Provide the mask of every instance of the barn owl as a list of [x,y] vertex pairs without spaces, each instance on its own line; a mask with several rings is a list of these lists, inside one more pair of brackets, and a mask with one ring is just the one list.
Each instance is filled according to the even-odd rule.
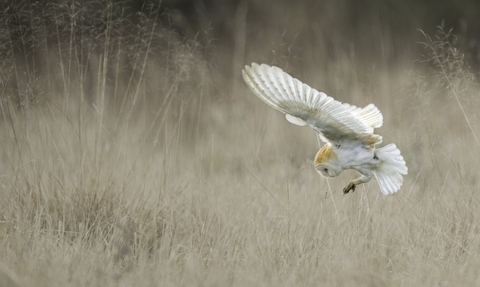
[[242,72],[244,80],[253,93],[270,106],[284,113],[290,123],[301,126],[309,126],[317,132],[319,138],[325,143],[316,154],[314,161],[314,166],[318,173],[325,177],[336,177],[343,171],[347,169],[357,170],[362,176],[349,182],[343,190],[344,194],[355,191],[357,185],[368,182],[375,177],[383,194],[388,195],[397,192],[403,183],[403,175],[407,175],[408,169],[403,158],[395,144],[389,144],[383,147],[376,148],[382,141],[382,136],[373,133],[374,129],[383,126],[383,115],[372,103],[362,108],[337,101],[323,93],[316,90],[294,78],[279,68],[265,64],[259,65],[254,63],[250,66],[246,66]]

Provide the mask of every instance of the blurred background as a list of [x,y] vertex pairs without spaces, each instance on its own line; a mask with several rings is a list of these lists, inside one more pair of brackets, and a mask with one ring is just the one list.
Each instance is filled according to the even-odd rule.
[[[433,51],[427,47],[428,37],[444,48],[441,57],[447,60],[453,57],[462,69],[477,75],[480,64],[480,2],[473,0],[452,1],[448,0],[399,1],[389,0],[290,1],[286,0],[270,1],[251,0],[235,1],[211,0],[119,1],[108,2],[85,0],[40,2],[24,1],[4,1],[0,3],[3,31],[0,36],[0,61],[4,68],[0,74],[5,87],[18,95],[17,103],[29,103],[32,97],[27,94],[37,90],[55,89],[59,92],[65,92],[66,77],[74,76],[83,85],[81,92],[89,102],[95,102],[99,77],[92,74],[100,69],[93,63],[107,56],[105,88],[114,87],[114,91],[105,92],[106,107],[114,112],[119,110],[135,80],[147,77],[149,81],[166,81],[163,85],[149,88],[149,94],[163,94],[168,92],[168,84],[176,78],[180,101],[173,100],[172,105],[187,104],[197,110],[185,112],[192,118],[188,130],[196,130],[194,137],[198,138],[200,127],[192,128],[193,123],[202,123],[203,108],[213,104],[225,105],[261,104],[252,97],[242,97],[247,91],[241,76],[243,66],[252,62],[265,63],[278,66],[294,76],[341,101],[365,105],[374,100],[381,109],[404,97],[389,94],[399,91],[395,86],[401,85],[400,79],[408,72],[414,78],[431,76],[439,71],[432,57]],[[68,73],[57,77],[54,64],[70,63],[57,68]],[[162,97],[153,97],[148,99],[153,106]],[[47,81],[40,74],[54,75]],[[208,126],[211,119],[207,118],[202,127]],[[63,76],[63,84],[54,82]],[[125,91],[123,101],[118,91]],[[379,96],[372,95],[379,88]],[[144,73],[149,66],[152,72]],[[241,95],[239,103],[234,102]]]
[[[444,25],[446,31],[452,30],[456,37],[457,48],[461,49],[471,67],[478,68],[480,63],[480,18],[478,14],[480,2],[473,0],[424,0],[420,1],[370,0],[359,1],[351,0],[309,0],[294,2],[286,0],[267,1],[255,0],[166,0],[162,1],[116,1],[109,4],[114,6],[114,18],[127,17],[134,21],[136,13],[156,10],[160,14],[157,19],[163,27],[177,32],[180,38],[198,41],[205,49],[204,56],[227,80],[239,79],[239,71],[243,63],[264,62],[285,68],[298,69],[302,75],[315,70],[330,71],[337,62],[348,61],[363,69],[390,69],[402,65],[410,65],[424,55],[424,47],[418,43],[425,40],[419,29],[430,35],[435,34],[437,26]],[[48,10],[48,5],[27,1],[1,1],[2,18],[9,19],[2,24],[19,31],[9,37],[21,37],[27,27],[19,28],[31,18],[37,17]],[[51,5],[63,6],[77,12],[83,9],[93,9],[106,15],[106,3],[91,1],[51,1]],[[87,17],[82,24],[95,25],[95,21]],[[97,30],[102,30],[102,24],[96,19]]]
[[347,0],[334,1],[326,0],[321,1],[310,0],[293,2],[285,0],[273,1],[226,1],[218,0],[194,1],[168,0],[161,3],[171,14],[171,26],[184,35],[199,38],[204,42],[213,40],[217,57],[232,60],[223,62],[226,74],[230,76],[236,71],[225,67],[234,67],[234,59],[246,61],[263,61],[283,66],[288,64],[308,66],[313,65],[318,69],[331,62],[345,57],[361,65],[384,67],[390,67],[417,59],[421,56],[423,47],[417,43],[424,40],[418,29],[428,34],[436,33],[436,26],[443,24],[447,30],[452,29],[458,37],[458,47],[468,55],[468,61],[473,66],[478,67],[479,60],[480,18],[478,14],[480,3],[474,0],[453,1],[449,0],[396,1],[392,0],[367,0],[363,1]]

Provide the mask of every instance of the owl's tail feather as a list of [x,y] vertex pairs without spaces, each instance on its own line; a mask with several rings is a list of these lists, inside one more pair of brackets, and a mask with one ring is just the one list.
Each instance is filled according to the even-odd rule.
[[382,162],[373,171],[374,175],[379,185],[381,192],[385,195],[393,194],[398,191],[403,183],[403,176],[401,175],[406,175],[408,173],[408,169],[403,158],[395,144],[390,144],[384,147],[376,149],[375,153],[376,157]]

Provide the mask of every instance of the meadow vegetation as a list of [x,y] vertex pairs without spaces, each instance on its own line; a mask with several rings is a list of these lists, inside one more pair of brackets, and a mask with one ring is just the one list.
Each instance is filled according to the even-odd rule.
[[[302,52],[269,42],[247,44],[245,33],[238,31],[235,64],[240,70],[229,79],[217,67],[223,56],[212,53],[215,42],[183,37],[168,26],[170,14],[161,12],[156,6],[145,6],[137,14],[114,5],[91,1],[78,4],[29,4],[28,8],[12,5],[3,11],[0,30],[0,286],[407,286],[480,285],[480,212],[478,168],[480,156],[480,89],[476,75],[468,66],[452,32],[440,26],[434,36],[420,33],[423,56],[402,65],[374,67],[356,62],[351,52],[322,60],[322,66],[308,60]],[[288,124],[283,116],[259,101],[241,81],[241,67],[255,60],[278,65],[295,76],[341,101],[363,107],[373,101],[384,114],[384,126],[378,130],[386,143],[393,142],[401,149],[410,171],[397,195],[383,196],[374,180],[344,197],[342,187],[357,174],[349,171],[331,180],[320,177],[311,165],[318,146],[315,132]]]

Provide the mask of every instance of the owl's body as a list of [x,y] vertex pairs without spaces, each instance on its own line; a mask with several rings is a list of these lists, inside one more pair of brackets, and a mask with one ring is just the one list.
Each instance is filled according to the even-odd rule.
[[245,81],[250,88],[258,97],[271,106],[286,114],[287,121],[300,126],[308,126],[316,130],[320,139],[326,143],[315,156],[314,163],[316,170],[322,175],[328,177],[335,177],[347,169],[353,169],[363,174],[360,178],[350,181],[344,189],[344,194],[355,190],[356,185],[367,182],[375,175],[382,193],[386,195],[394,193],[399,190],[403,182],[403,175],[407,174],[408,170],[403,159],[394,143],[380,148],[375,147],[382,142],[382,137],[373,133],[374,129],[380,127],[383,123],[383,117],[379,110],[372,104],[362,108],[347,104],[343,104],[312,88],[287,74],[279,68],[266,65],[251,64],[252,66],[246,66],[243,75]]

